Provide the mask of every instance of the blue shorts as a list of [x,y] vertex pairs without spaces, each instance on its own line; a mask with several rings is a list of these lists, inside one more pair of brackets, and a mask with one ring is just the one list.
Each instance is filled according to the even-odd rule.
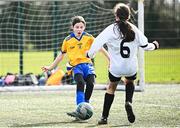
[[73,71],[74,75],[77,74],[82,74],[85,80],[86,77],[87,78],[88,75],[93,74],[95,75],[95,73],[93,65],[90,63],[82,63],[80,64],[79,64],[74,67],[73,66]]

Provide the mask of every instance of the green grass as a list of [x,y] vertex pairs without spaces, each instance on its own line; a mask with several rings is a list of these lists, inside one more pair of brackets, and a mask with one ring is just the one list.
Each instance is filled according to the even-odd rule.
[[145,78],[146,82],[151,83],[180,83],[180,49],[161,49],[151,52],[145,52]]
[[[158,49],[160,50],[149,52],[145,52],[145,81],[148,83],[180,83],[180,49]],[[53,60],[53,53],[51,52],[25,52],[24,55],[24,73],[28,73],[31,72],[35,74],[42,74],[41,67],[45,65],[49,65]],[[8,72],[17,73],[19,72],[19,54],[16,52],[0,52],[0,75],[4,75]],[[96,59],[95,64],[97,77],[96,80],[97,83],[107,83],[108,80],[107,73],[108,75],[107,62],[104,56],[100,53],[98,53],[96,57]],[[61,68],[65,71],[65,65],[67,61],[67,58],[63,60],[63,62],[58,66]]]
[[94,90],[91,100],[91,104],[93,105],[94,109],[94,114],[92,118],[86,121],[80,122],[74,122],[72,118],[67,116],[65,112],[72,112],[75,108],[75,90],[53,91],[42,91],[30,92],[32,91],[24,92],[0,92],[0,127],[75,127],[79,128],[90,127],[98,127],[102,128],[117,127],[171,127],[180,127],[180,85],[148,85],[143,92],[135,92],[134,96],[133,105],[134,111],[136,115],[136,122],[133,124],[129,124],[126,115],[124,107],[124,91],[116,91],[115,99],[110,112],[109,120],[109,124],[104,126],[97,126],[97,122],[101,115],[103,103],[104,95],[105,91],[99,90]]

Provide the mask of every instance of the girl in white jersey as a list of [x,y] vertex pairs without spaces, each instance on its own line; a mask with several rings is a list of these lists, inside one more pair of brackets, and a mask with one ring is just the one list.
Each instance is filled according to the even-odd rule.
[[94,57],[96,52],[103,47],[104,44],[106,44],[108,49],[109,56],[108,60],[110,60],[109,71],[109,76],[110,82],[104,97],[104,104],[103,109],[102,116],[98,124],[107,124],[107,117],[108,119],[110,109],[114,99],[114,94],[117,86],[122,76],[126,77],[125,78],[125,93],[126,91],[125,98],[125,108],[129,122],[132,123],[135,121],[135,116],[133,112],[132,105],[132,101],[134,90],[134,80],[136,79],[137,69],[137,55],[138,47],[140,47],[144,49],[145,50],[154,50],[160,47],[157,41],[153,41],[152,43],[149,43],[147,38],[146,37],[136,26],[129,22],[128,21],[130,18],[130,10],[128,6],[124,4],[120,3],[114,7],[114,13],[116,21],[103,30],[95,39],[94,42],[91,47],[87,54],[88,57],[92,58]]

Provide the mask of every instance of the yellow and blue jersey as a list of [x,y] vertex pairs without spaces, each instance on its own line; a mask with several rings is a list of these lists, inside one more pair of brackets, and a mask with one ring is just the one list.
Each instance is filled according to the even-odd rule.
[[92,63],[91,59],[86,57],[86,50],[87,52],[90,48],[92,43],[93,43],[94,39],[95,38],[91,35],[85,32],[83,32],[81,37],[79,38],[81,39],[76,38],[75,34],[73,33],[72,33],[64,39],[61,49],[62,54],[63,53],[67,53],[69,60],[70,65],[75,66],[82,63]]

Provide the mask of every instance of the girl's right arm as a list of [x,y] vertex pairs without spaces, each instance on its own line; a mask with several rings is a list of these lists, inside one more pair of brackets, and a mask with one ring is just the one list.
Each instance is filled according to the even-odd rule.
[[109,26],[102,31],[94,40],[92,44],[90,49],[89,50],[87,54],[87,57],[92,58],[94,58],[96,53],[102,48],[105,43],[107,43],[109,38],[111,38],[111,37],[113,30],[112,25]]
[[51,65],[47,66],[43,66],[41,69],[45,72],[46,72],[53,69],[57,66],[59,62],[61,62],[64,56],[64,54],[60,53],[56,58]]

